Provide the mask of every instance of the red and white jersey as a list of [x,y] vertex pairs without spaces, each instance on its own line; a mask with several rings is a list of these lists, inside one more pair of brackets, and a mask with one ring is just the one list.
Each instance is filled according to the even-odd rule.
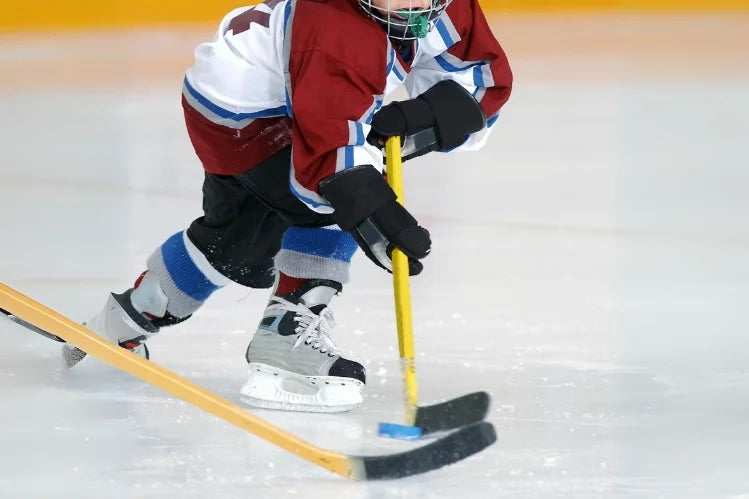
[[333,209],[318,192],[318,181],[356,164],[382,167],[382,152],[365,141],[373,116],[387,96],[403,84],[411,97],[417,96],[441,80],[452,79],[464,86],[479,102],[488,118],[487,128],[470,136],[459,149],[476,149],[483,144],[511,90],[512,76],[505,54],[491,32],[477,0],[453,0],[426,37],[413,42],[408,62],[391,43],[381,26],[361,11],[356,0],[270,0],[256,6],[236,9],[224,18],[213,41],[197,46],[194,65],[187,71],[182,95],[188,129],[197,153],[208,172],[229,175],[246,171],[291,143],[290,189],[313,210],[327,214]]

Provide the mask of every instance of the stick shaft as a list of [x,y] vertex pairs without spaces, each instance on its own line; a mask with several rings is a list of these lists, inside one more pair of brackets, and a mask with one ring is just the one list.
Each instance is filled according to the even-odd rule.
[[[406,422],[410,425],[414,425],[418,404],[412,319],[409,278],[408,258],[399,250],[395,249],[392,254],[393,268],[393,277],[396,317],[403,384],[403,389],[406,412]],[[404,204],[402,166],[400,137],[390,137],[386,143],[386,165],[388,182],[396,194],[399,203]]]
[[348,478],[358,478],[361,472],[348,456],[319,448],[275,426],[201,387],[158,365],[110,343],[82,326],[0,282],[0,307],[36,327],[60,337],[98,359],[164,390],[171,394],[280,447],[304,459]]

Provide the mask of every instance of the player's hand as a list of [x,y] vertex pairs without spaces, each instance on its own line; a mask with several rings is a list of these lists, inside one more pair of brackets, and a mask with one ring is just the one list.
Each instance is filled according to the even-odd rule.
[[377,265],[392,272],[391,252],[397,247],[409,258],[409,274],[414,275],[420,273],[423,268],[420,260],[429,254],[431,247],[429,232],[418,224],[414,217],[401,205],[396,201],[396,195],[378,171],[373,166],[365,165],[345,170],[325,179],[320,182],[319,191],[330,202],[334,209],[332,218],[342,229],[350,232],[367,256]]
[[483,129],[487,123],[483,110],[475,99],[464,87],[452,80],[443,80],[414,99],[394,102],[383,107],[374,115],[367,141],[374,145],[381,145],[389,137],[400,136],[404,139],[426,130],[431,130],[433,138],[413,153],[404,156],[405,160],[436,150],[443,151],[452,149],[462,144],[470,134]]
[[396,248],[402,251],[408,258],[410,275],[418,275],[423,269],[423,264],[419,261],[428,255],[431,249],[431,239],[428,231],[419,225],[415,219],[401,204],[393,200],[374,211],[371,216],[366,218],[351,232],[354,238],[365,253],[374,263],[391,273],[393,269],[392,258],[392,252]]

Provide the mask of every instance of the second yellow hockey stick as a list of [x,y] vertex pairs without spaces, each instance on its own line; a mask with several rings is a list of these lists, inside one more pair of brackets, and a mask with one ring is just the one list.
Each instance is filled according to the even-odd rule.
[[[472,424],[482,420],[487,415],[490,399],[486,392],[476,392],[435,405],[419,407],[418,401],[410,291],[408,257],[398,249],[393,249],[391,256],[393,267],[393,281],[398,339],[402,378],[406,426],[384,423],[380,423],[379,434],[383,436],[406,439],[418,438],[422,434],[448,430]],[[400,136],[388,138],[385,148],[387,180],[396,195],[399,203],[404,204],[404,193]]]
[[207,412],[239,427],[299,457],[348,479],[363,480],[398,478],[426,472],[461,460],[491,445],[497,438],[491,423],[481,422],[439,439],[427,445],[396,454],[360,456],[349,455],[321,448],[309,443],[176,374],[125,349],[111,343],[79,324],[7,286],[0,282],[0,316],[4,316],[30,330],[57,341],[63,340],[75,345],[92,356],[194,405]]
[[[408,257],[401,251],[395,248],[392,253],[391,257],[393,264],[393,281],[398,338],[406,416],[406,424],[414,426],[418,404],[413,332],[410,291]],[[402,165],[400,137],[391,137],[386,144],[386,166],[388,182],[395,193],[400,204],[404,205]]]

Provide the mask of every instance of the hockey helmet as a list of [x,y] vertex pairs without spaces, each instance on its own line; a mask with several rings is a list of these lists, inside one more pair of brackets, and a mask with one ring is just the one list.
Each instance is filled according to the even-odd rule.
[[394,0],[379,0],[376,4],[384,3],[384,6],[378,6],[371,0],[359,0],[361,7],[367,15],[379,22],[385,29],[389,38],[394,41],[411,40],[418,38],[424,38],[452,0],[429,0],[429,7],[411,7],[415,0],[408,0],[397,2],[405,6],[397,9],[391,7]]

